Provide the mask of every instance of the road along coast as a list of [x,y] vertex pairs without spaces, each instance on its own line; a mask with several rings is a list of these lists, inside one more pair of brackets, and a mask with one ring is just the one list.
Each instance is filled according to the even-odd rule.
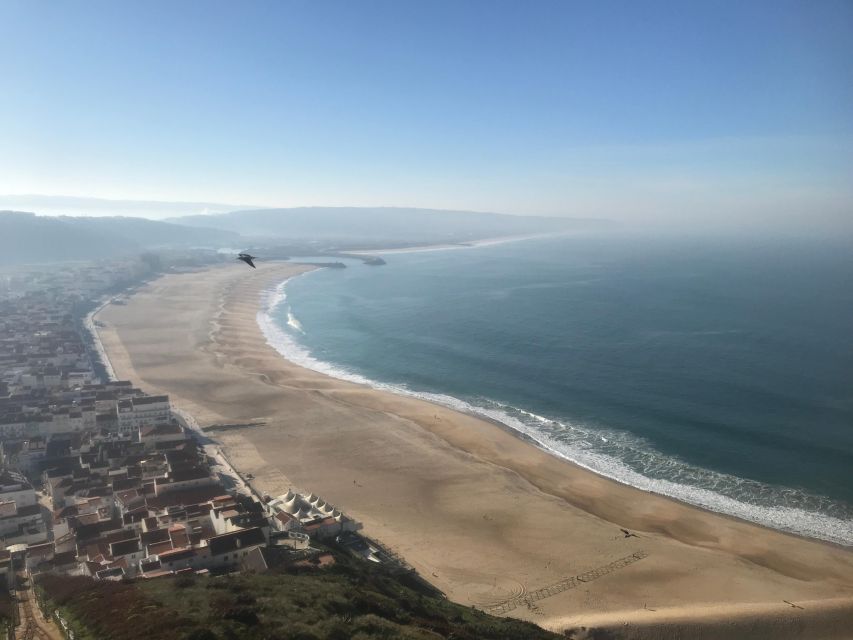
[[[670,624],[709,627],[736,615],[750,631],[737,637],[842,637],[853,624],[853,551],[785,534],[709,512],[608,480],[557,458],[487,421],[418,399],[400,396],[322,375],[288,362],[268,344],[256,321],[264,292],[309,267],[283,263],[260,265],[256,272],[239,265],[165,276],[141,288],[125,305],[106,305],[97,315],[99,335],[117,376],[137,381],[146,391],[168,393],[177,407],[193,415],[200,425],[252,423],[256,426],[213,433],[238,471],[255,475],[255,487],[274,495],[292,486],[305,488],[344,508],[365,523],[366,531],[397,552],[453,600],[557,629],[594,625],[622,629],[626,622],[642,637],[659,637]],[[815,615],[816,601],[827,615]],[[638,535],[626,538],[623,528]]]

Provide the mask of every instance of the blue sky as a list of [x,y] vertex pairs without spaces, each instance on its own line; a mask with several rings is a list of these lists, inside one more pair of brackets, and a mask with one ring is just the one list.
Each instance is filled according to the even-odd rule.
[[0,12],[0,194],[32,193],[136,199],[183,200],[265,205],[396,205],[644,220],[851,220],[853,203],[853,3],[826,0],[754,2],[389,1],[301,2],[82,2],[2,0]]

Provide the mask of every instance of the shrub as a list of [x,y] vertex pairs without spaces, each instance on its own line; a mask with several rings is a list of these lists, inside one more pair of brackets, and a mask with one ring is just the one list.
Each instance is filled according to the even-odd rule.
[[256,612],[253,608],[245,606],[236,606],[230,608],[224,612],[222,617],[228,620],[232,620],[247,626],[255,626],[260,622]]
[[178,589],[183,589],[188,588],[194,586],[196,582],[194,577],[189,575],[182,575],[175,578],[173,582],[174,587]]
[[215,633],[209,629],[205,628],[200,628],[194,630],[190,632],[184,636],[184,640],[218,640],[218,639]]

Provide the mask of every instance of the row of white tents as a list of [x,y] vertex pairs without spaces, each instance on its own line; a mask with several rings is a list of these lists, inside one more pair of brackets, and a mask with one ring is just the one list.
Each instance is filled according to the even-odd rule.
[[268,507],[275,512],[282,511],[300,521],[312,519],[331,517],[338,522],[342,522],[343,516],[341,511],[314,494],[304,496],[289,490],[286,494],[280,496],[269,502]]

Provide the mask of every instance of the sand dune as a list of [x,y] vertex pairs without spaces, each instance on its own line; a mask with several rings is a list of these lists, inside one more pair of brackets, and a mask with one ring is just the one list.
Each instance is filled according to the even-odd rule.
[[[137,380],[145,389],[169,393],[177,405],[193,413],[201,424],[265,421],[265,425],[216,434],[237,467],[255,475],[257,487],[275,495],[292,485],[317,493],[363,521],[367,532],[397,551],[453,600],[497,611],[509,600],[516,605],[503,613],[554,628],[606,627],[629,637],[721,637],[726,619],[742,620],[722,637],[841,638],[853,627],[853,552],[827,544],[798,538],[711,513],[615,483],[560,460],[483,420],[412,398],[405,398],[327,377],[289,363],[266,343],[255,321],[262,291],[305,268],[294,265],[267,263],[254,272],[239,264],[198,273],[165,276],[145,287],[124,306],[107,306],[99,315],[102,339],[118,376]],[[636,554],[643,557],[619,567],[619,560]],[[625,538],[621,526],[636,531],[640,537]],[[801,610],[784,603],[810,602]]]

